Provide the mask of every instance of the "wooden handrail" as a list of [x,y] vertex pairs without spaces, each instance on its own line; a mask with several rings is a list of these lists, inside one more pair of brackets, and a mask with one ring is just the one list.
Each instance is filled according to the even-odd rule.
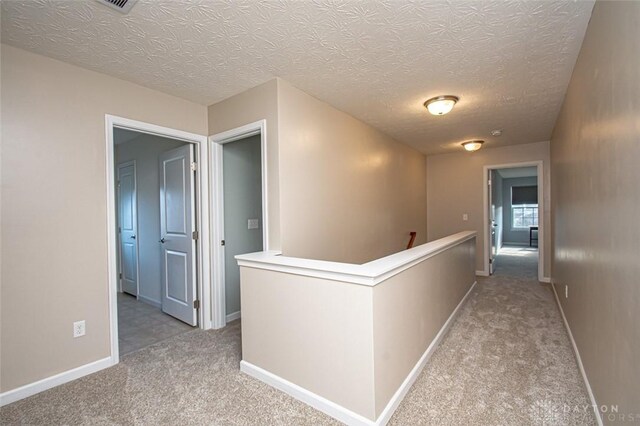
[[418,233],[414,232],[410,232],[410,240],[407,246],[407,249],[409,249],[413,247],[415,241],[416,235]]

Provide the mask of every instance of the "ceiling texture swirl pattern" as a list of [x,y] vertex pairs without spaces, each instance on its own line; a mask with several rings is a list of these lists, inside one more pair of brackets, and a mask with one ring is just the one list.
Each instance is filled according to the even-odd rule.
[[[2,42],[207,105],[212,104],[278,76],[308,93],[429,154],[460,150],[459,143],[466,139],[485,138],[488,147],[548,140],[557,117],[593,6],[593,2],[545,1],[407,1],[403,0],[315,1],[186,1],[140,0],[126,16],[92,1],[3,0],[2,7]],[[443,117],[430,116],[421,104],[428,98],[447,93],[461,97],[453,112]],[[491,137],[490,130],[504,128],[503,137]]]

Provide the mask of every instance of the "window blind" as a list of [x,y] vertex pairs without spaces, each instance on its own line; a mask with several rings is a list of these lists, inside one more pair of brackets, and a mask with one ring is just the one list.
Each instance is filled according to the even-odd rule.
[[513,186],[512,189],[512,205],[533,204],[538,204],[538,190],[537,186]]

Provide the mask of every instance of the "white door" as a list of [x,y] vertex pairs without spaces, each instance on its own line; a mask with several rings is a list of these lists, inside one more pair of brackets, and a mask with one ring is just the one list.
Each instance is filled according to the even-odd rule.
[[488,189],[489,227],[489,245],[490,243],[489,252],[489,274],[491,275],[494,273],[497,250],[496,231],[497,224],[496,220],[495,195],[496,188],[495,187],[496,176],[497,172],[494,170],[489,170],[488,181],[489,186]]
[[119,237],[119,251],[120,255],[119,259],[120,271],[119,275],[121,291],[137,296],[138,292],[138,270],[137,253],[138,251],[136,238],[137,234],[137,204],[136,181],[136,173],[135,162],[126,162],[118,165],[117,169],[118,191],[118,215]]
[[194,160],[193,148],[191,143],[166,152],[160,155],[159,161],[160,173],[160,201],[162,270],[161,274],[162,286],[162,311],[193,326],[197,325],[196,293],[195,222],[195,177],[191,167]]

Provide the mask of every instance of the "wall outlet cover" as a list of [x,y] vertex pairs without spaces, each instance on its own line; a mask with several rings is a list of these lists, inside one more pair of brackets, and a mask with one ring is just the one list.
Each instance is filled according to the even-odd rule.
[[248,219],[248,229],[258,229],[259,227],[259,219]]
[[73,323],[73,337],[75,338],[79,337],[84,336],[86,332],[85,322],[83,319],[82,321],[78,321]]

